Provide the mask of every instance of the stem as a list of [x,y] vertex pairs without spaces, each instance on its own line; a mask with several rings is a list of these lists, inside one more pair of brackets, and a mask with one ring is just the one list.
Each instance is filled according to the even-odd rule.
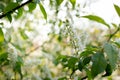
[[110,34],[110,36],[107,41],[109,42],[114,35],[120,30],[120,27],[118,27],[118,29],[112,34]]
[[6,13],[2,15],[0,15],[0,19],[1,19],[6,16],[8,15],[6,14],[10,14],[14,12],[16,12],[14,11],[22,7],[31,2],[33,1],[31,0],[29,0],[24,3],[18,6]]

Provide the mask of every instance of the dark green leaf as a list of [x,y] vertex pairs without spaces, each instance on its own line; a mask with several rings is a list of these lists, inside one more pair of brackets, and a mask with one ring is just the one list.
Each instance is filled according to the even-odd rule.
[[43,14],[45,19],[47,20],[47,14],[42,4],[41,3],[39,5],[41,12],[42,10],[42,14]]
[[93,78],[97,76],[99,74],[103,72],[105,71],[103,70],[105,70],[107,65],[107,61],[106,61],[104,56],[103,53],[99,52],[98,52],[92,56],[92,62],[93,62],[91,70],[92,76]]
[[82,61],[80,60],[78,64],[78,68],[81,72],[83,68],[84,67]]
[[4,64],[5,59],[6,61],[8,57],[8,53],[3,53],[1,54],[0,55],[0,66],[3,62]]
[[108,27],[109,28],[110,27],[102,18],[95,15],[89,15],[85,16],[82,16],[83,18],[87,18],[93,21],[95,21],[104,25]]
[[106,71],[105,69],[106,72],[102,77],[110,76],[112,73],[112,69],[110,64],[107,64]]
[[120,7],[114,4],[114,7],[119,17],[120,17]]
[[0,43],[4,42],[4,35],[1,27],[0,29]]
[[83,63],[84,65],[88,64],[91,60],[91,56],[84,58]]
[[80,57],[85,57],[91,54],[93,54],[93,52],[91,51],[86,51],[88,50],[84,51],[80,54]]
[[12,2],[10,3],[5,7],[4,12],[5,13],[6,13],[13,10],[15,7],[19,6],[19,4],[17,3]]
[[57,6],[61,6],[59,5],[64,1],[62,0],[56,0]]
[[0,4],[0,13],[3,12],[4,8],[4,6],[1,2]]
[[75,57],[71,57],[68,61],[68,67],[73,69],[74,68],[76,63],[78,59]]
[[73,9],[75,7],[76,1],[77,0],[70,0],[71,5],[72,3]]
[[118,52],[115,47],[115,46],[112,45],[108,43],[105,43],[104,48],[105,52],[107,56],[106,56],[108,59],[111,66],[112,70],[115,69],[118,57]]
[[7,14],[7,17],[11,24],[12,21],[12,18],[11,14]]
[[29,11],[30,12],[31,12],[36,8],[36,4],[34,3],[30,3],[29,5],[28,3]]
[[22,0],[15,0],[18,2],[24,1]]
[[15,65],[13,70],[16,72],[18,72],[22,80],[23,77],[21,69],[21,67],[23,63],[23,61],[21,57],[19,55],[17,58],[17,61]]

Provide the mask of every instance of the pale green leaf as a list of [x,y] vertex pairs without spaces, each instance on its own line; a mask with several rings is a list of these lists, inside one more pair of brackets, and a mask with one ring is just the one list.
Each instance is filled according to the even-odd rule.
[[106,61],[104,56],[103,53],[99,52],[98,52],[92,56],[92,62],[93,62],[91,70],[92,76],[93,78],[97,76],[99,74],[103,72],[105,71],[103,70],[105,70],[107,65],[107,61]]
[[107,56],[106,56],[108,59],[112,69],[115,69],[118,57],[118,52],[115,47],[115,46],[112,45],[108,43],[105,43],[104,48],[105,52]]
[[11,24],[12,21],[12,18],[11,14],[7,14],[7,17]]
[[44,16],[44,17],[47,21],[47,14],[45,10],[45,9],[41,3],[39,5],[41,11]]
[[110,27],[102,18],[95,15],[86,15],[88,16],[83,16],[81,17],[86,18],[90,20],[95,21],[104,25],[108,27],[109,28]]

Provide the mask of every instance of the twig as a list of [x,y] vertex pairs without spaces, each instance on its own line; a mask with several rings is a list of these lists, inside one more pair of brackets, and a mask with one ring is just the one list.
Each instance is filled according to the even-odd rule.
[[109,42],[114,35],[120,30],[120,26],[119,26],[116,31],[112,34],[110,34],[110,36],[107,41]]
[[1,19],[6,16],[8,15],[6,14],[10,14],[14,12],[16,12],[14,11],[26,5],[27,4],[32,2],[32,0],[29,0],[24,3],[18,6],[13,9],[2,15],[0,15],[0,19]]

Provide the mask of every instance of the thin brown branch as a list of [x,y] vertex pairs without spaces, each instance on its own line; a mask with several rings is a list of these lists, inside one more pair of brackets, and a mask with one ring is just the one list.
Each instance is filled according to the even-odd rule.
[[4,14],[0,15],[0,19],[1,19],[6,16],[8,15],[6,14],[11,14],[12,13],[16,11],[14,10],[16,10],[26,5],[27,5],[27,4],[32,2],[32,0],[29,0],[24,3],[18,6]]

